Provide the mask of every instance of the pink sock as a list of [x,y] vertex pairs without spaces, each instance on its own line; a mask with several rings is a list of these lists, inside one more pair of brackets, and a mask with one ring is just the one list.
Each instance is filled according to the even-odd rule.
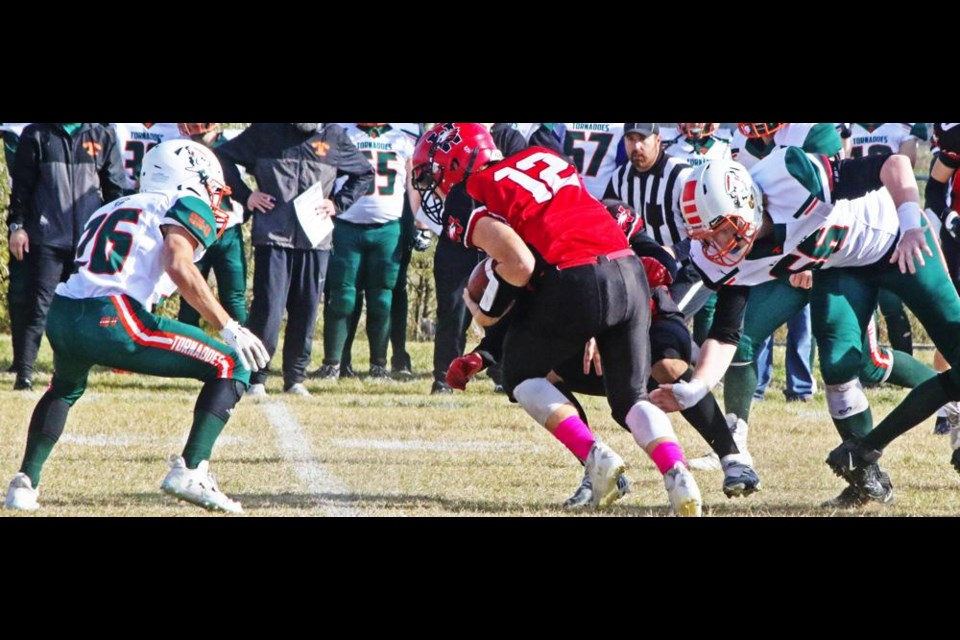
[[578,415],[574,415],[560,422],[553,435],[562,443],[581,461],[585,461],[588,454],[595,441],[595,437]]
[[674,467],[675,463],[679,461],[686,466],[686,462],[683,450],[677,442],[666,441],[658,445],[650,455],[651,458],[663,475]]

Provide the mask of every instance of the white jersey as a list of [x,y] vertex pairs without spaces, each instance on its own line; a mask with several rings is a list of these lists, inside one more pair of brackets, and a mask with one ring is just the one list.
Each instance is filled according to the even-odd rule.
[[696,139],[689,139],[679,133],[674,137],[663,140],[665,154],[669,156],[684,160],[689,166],[696,167],[712,160],[731,159],[731,141],[727,138],[715,134],[706,138]]
[[408,162],[411,158],[418,138],[404,130],[397,123],[391,123],[383,127],[366,130],[359,128],[356,123],[339,123],[359,151],[369,160],[375,171],[375,180],[365,193],[354,202],[351,207],[337,215],[338,219],[358,224],[369,224],[389,222],[401,218],[406,194]]
[[117,132],[118,144],[122,154],[124,170],[126,178],[126,189],[130,192],[136,191],[143,157],[154,146],[164,141],[182,138],[177,123],[111,123]]
[[608,183],[618,165],[618,150],[622,147],[623,131],[623,123],[563,123],[565,127],[563,146],[564,154],[571,159],[581,176],[588,192],[598,199],[602,199]]
[[76,270],[66,282],[58,285],[55,294],[74,299],[82,299],[115,295],[126,295],[138,301],[144,308],[149,309],[162,298],[172,294],[177,288],[162,266],[163,237],[160,226],[169,225],[184,227],[199,241],[193,259],[198,261],[217,238],[216,222],[210,206],[194,196],[183,196],[173,192],[150,191],[122,197],[100,208],[92,215],[80,237],[75,262]]
[[852,146],[851,157],[855,158],[873,154],[893,154],[898,153],[903,142],[927,138],[924,123],[849,123]]
[[[789,123],[774,133],[773,142],[777,148],[793,146],[812,152],[827,152],[819,149],[820,141],[826,136],[822,134],[828,134],[835,137],[838,148],[829,150],[828,156],[841,152],[839,135],[831,122],[829,127],[819,129],[813,133],[814,128],[823,123]],[[734,159],[748,168],[750,168],[764,158],[755,154],[745,136],[739,131],[732,146],[735,151]]]
[[750,173],[764,195],[766,212],[775,224],[773,233],[755,242],[747,258],[734,267],[723,267],[705,259],[700,241],[692,241],[691,258],[710,285],[733,284],[750,286],[803,271],[825,268],[864,266],[876,263],[891,250],[899,232],[899,220],[893,200],[885,189],[876,190],[854,200],[843,200],[831,205],[831,178],[829,168],[822,164],[819,156],[802,152],[799,148],[790,147],[775,151],[752,168]]

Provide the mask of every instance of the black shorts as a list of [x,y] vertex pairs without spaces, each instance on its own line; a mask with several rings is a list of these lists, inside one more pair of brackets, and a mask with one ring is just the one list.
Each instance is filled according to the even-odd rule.
[[642,264],[634,254],[611,261],[606,260],[563,270],[549,269],[538,282],[536,291],[524,297],[516,309],[504,342],[503,357],[503,378],[505,390],[512,395],[513,388],[527,379],[543,377],[572,359],[581,358],[585,344],[591,337],[596,337],[604,362],[604,384],[614,420],[622,424],[629,409],[638,401],[646,398],[650,366],[650,294]]
[[[663,359],[679,359],[689,363],[691,356],[691,336],[686,326],[680,319],[673,317],[654,317],[651,323],[650,330],[651,365]],[[571,392],[603,397],[606,393],[603,378],[592,372],[588,374],[583,374],[583,356],[582,352],[570,358],[554,370]],[[650,378],[649,387],[655,388],[657,384]],[[606,361],[601,351],[601,357],[605,366]]]

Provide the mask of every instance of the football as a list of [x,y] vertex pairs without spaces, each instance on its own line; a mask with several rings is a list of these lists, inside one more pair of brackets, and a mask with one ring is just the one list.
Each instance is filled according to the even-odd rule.
[[483,296],[490,279],[493,277],[492,271],[497,262],[491,257],[487,257],[475,266],[469,277],[467,287],[468,293],[471,299],[479,304]]

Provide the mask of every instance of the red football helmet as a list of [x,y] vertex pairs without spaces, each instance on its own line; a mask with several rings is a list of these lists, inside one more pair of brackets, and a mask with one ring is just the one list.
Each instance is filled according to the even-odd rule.
[[422,197],[422,205],[425,213],[434,223],[442,225],[443,202],[436,192],[445,196],[453,186],[463,181],[486,163],[503,159],[502,154],[497,148],[487,128],[478,123],[438,123],[421,137],[415,148],[412,160],[413,170],[413,184]]
[[718,123],[677,123],[679,131],[687,138],[705,138],[714,134],[718,127]]
[[202,135],[211,131],[218,127],[220,123],[177,123],[181,135],[186,136]]
[[741,133],[748,138],[759,138],[764,135],[771,134],[784,127],[788,123],[738,123],[738,127]]

